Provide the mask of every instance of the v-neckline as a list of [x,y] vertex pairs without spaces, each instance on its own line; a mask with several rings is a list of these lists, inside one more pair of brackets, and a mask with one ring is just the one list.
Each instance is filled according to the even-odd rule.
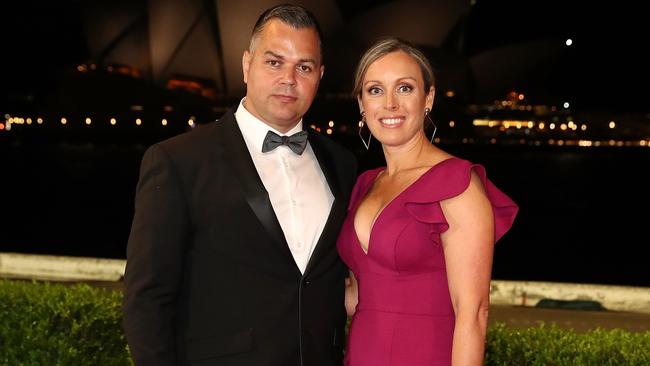
[[371,224],[368,237],[367,252],[363,247],[358,235],[355,223],[359,207],[366,197],[369,192],[376,182],[379,175],[386,170],[386,167],[380,168],[377,169],[377,173],[372,177],[372,181],[366,187],[361,199],[356,202],[352,219],[352,227],[356,241],[356,245],[364,256],[368,256],[370,252],[370,246],[375,225],[379,220],[383,214],[392,204],[420,181],[427,175],[437,167],[443,163],[454,158],[455,157],[448,157],[433,165],[412,182],[390,200],[378,211]]

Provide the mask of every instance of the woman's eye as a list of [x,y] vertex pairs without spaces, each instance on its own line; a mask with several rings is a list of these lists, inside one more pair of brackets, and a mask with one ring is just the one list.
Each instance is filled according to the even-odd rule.
[[403,85],[398,88],[399,93],[400,92],[403,93],[407,93],[412,91],[412,87],[408,85]]
[[381,93],[381,89],[377,87],[370,87],[367,92],[371,95],[376,95],[380,93]]

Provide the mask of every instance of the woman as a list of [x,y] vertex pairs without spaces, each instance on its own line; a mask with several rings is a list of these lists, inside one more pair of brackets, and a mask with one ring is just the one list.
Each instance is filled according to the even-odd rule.
[[361,126],[367,124],[372,137],[381,143],[387,166],[367,171],[360,176],[352,193],[348,214],[337,244],[339,253],[350,269],[350,280],[346,296],[347,313],[353,316],[346,355],[346,366],[482,365],[487,324],[490,279],[494,244],[512,225],[518,206],[487,179],[483,167],[455,157],[431,144],[423,129],[434,100],[434,79],[431,67],[423,54],[405,41],[392,38],[378,42],[365,53],[357,68],[354,93],[357,97],[362,118]]

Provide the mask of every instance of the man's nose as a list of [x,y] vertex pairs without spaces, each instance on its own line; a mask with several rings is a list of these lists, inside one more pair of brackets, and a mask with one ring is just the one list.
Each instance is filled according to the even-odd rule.
[[286,85],[292,86],[296,84],[295,73],[295,69],[291,67],[287,67],[284,71],[282,75],[281,84]]

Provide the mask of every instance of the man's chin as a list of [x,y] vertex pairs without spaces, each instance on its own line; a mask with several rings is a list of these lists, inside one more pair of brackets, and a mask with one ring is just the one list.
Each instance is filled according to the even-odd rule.
[[283,122],[283,124],[293,124],[302,118],[302,115],[296,112],[292,112],[290,113],[277,113],[270,116],[274,120],[279,122]]

